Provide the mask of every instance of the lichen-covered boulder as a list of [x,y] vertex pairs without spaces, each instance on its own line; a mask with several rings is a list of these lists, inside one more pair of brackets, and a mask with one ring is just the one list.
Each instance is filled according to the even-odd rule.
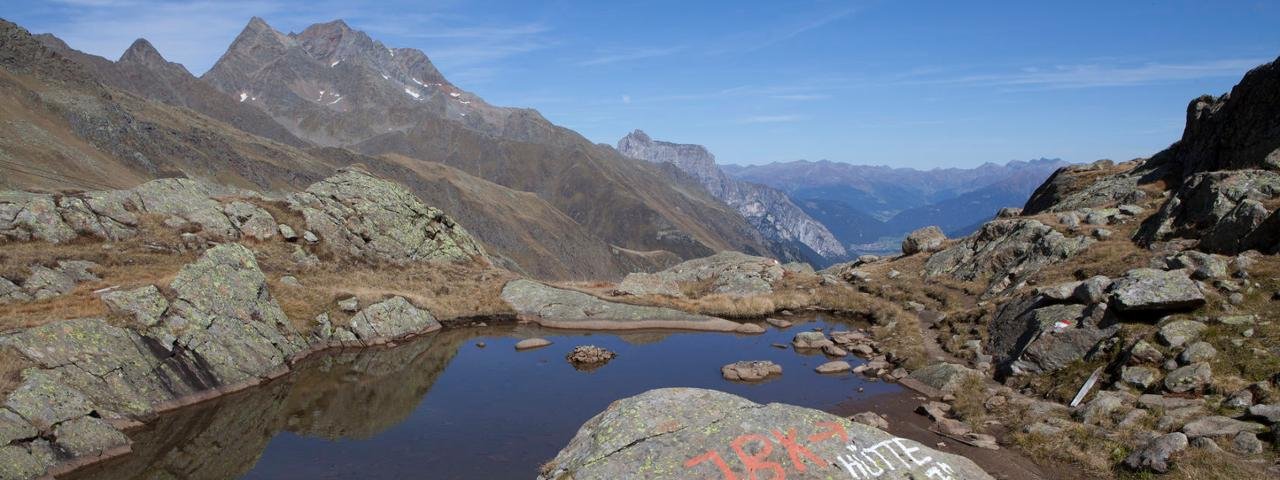
[[351,318],[349,329],[364,345],[380,344],[407,336],[433,332],[442,328],[441,324],[427,311],[419,309],[402,297],[397,296],[390,299],[368,306]]
[[1132,269],[1114,282],[1111,289],[1114,305],[1119,312],[1148,312],[1171,311],[1193,309],[1205,303],[1205,297],[1195,282],[1191,280],[1186,272],[1178,270],[1166,271],[1148,268]]
[[168,307],[168,301],[153,284],[130,290],[117,290],[103,294],[101,298],[112,313],[131,319],[139,325],[148,327],[156,324]]
[[1157,213],[1143,225],[1135,238],[1142,244],[1177,238],[1198,240],[1197,248],[1208,252],[1232,254],[1251,249],[1274,249],[1280,233],[1274,224],[1266,225],[1275,215],[1267,209],[1264,203],[1280,195],[1280,174],[1273,171],[1245,169],[1196,173],[1183,182]]
[[349,169],[312,185],[304,192],[290,195],[288,200],[292,208],[302,212],[309,230],[314,232],[332,248],[364,259],[396,262],[423,261],[467,262],[484,256],[481,246],[459,225],[441,211],[423,204],[417,197],[401,186],[357,170]]
[[984,378],[982,374],[976,370],[970,369],[962,365],[944,362],[924,367],[913,372],[907,377],[946,393],[953,393],[967,381]]
[[230,202],[223,206],[223,212],[238,231],[242,237],[264,240],[273,237],[277,231],[277,225],[275,219],[266,210],[251,203],[239,200]]
[[[705,284],[710,293],[742,297],[769,293],[773,291],[773,284],[784,276],[785,271],[777,260],[730,251],[725,251],[706,257],[686,261],[659,272],[651,274],[629,275],[622,283],[640,286],[640,282],[653,286],[647,289],[655,293],[680,296],[679,285],[685,283]],[[620,285],[619,290],[629,291]]]
[[762,405],[722,392],[688,388],[664,388],[617,401],[584,424],[568,445],[543,467],[539,480],[738,478],[788,478],[792,479],[877,478],[887,479],[940,478],[988,479],[992,478],[967,458],[934,450],[914,440],[898,438],[884,431],[816,410],[777,403]]
[[628,295],[658,295],[676,297],[684,297],[679,286],[671,277],[650,273],[639,272],[628,274],[617,286],[616,291]]
[[600,330],[672,329],[735,332],[757,331],[760,327],[753,324],[742,324],[719,318],[693,314],[667,308],[631,305],[606,301],[585,293],[551,287],[536,281],[522,279],[509,282],[502,290],[501,297],[522,317],[547,327]]
[[938,251],[946,240],[945,234],[936,226],[927,226],[911,232],[904,238],[901,244],[901,250],[904,255],[913,255],[917,253]]
[[995,220],[985,224],[976,232],[950,247],[933,254],[925,264],[924,270],[927,277],[945,275],[964,281],[983,281],[988,283],[988,293],[997,293],[1016,286],[1032,274],[1046,266],[1067,260],[1085,249],[1095,241],[1085,236],[1067,237],[1039,221],[1021,218]]

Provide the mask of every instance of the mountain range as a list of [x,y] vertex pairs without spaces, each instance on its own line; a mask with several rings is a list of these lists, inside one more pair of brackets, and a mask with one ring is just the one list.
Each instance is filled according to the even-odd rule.
[[974,168],[940,168],[928,170],[861,165],[823,160],[780,162],[761,165],[723,165],[722,170],[731,177],[776,188],[786,193],[810,216],[828,227],[851,253],[877,253],[895,250],[901,237],[910,231],[929,225],[937,225],[950,236],[966,235],[994,216],[999,208],[1021,206],[1036,188],[1056,170],[1069,164],[1060,160],[1043,158],[1029,161],[1011,161],[1005,164],[987,163]]
[[420,50],[390,48],[339,21],[313,25],[298,33],[279,33],[260,18],[253,18],[210,71],[197,79],[179,64],[169,62],[145,40],[138,40],[116,61],[80,52],[50,34],[34,36],[11,22],[0,23],[0,108],[11,121],[0,124],[0,187],[9,189],[126,188],[159,177],[191,177],[264,192],[292,192],[354,163],[409,186],[417,195],[462,220],[498,262],[511,270],[549,279],[617,278],[628,272],[658,268],[725,249],[761,254],[776,250],[737,211],[711,196],[698,184],[668,168],[625,157],[609,146],[597,145],[527,109],[495,107],[450,83]]

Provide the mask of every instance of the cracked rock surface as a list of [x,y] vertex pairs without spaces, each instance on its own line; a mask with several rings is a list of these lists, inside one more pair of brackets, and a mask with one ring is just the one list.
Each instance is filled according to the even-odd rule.
[[785,478],[797,479],[864,478],[896,479],[936,478],[992,479],[967,458],[934,450],[915,441],[897,438],[884,431],[816,410],[775,403],[762,405],[728,393],[692,388],[662,388],[617,401],[584,424],[572,440],[542,471],[541,480],[640,478],[649,479],[720,478]]

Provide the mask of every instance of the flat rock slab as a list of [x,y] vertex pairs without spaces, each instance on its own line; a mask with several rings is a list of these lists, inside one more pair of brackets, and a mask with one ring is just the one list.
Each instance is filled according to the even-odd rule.
[[830,361],[822,364],[815,368],[816,372],[824,374],[830,374],[847,372],[852,369],[851,365],[845,361]]
[[631,305],[606,301],[585,293],[552,287],[538,282],[523,279],[510,282],[504,287],[501,296],[521,317],[550,328],[589,330],[621,330],[666,329],[748,333],[760,333],[764,330],[759,325],[738,323],[715,317],[687,313],[668,308]]
[[525,350],[539,348],[551,345],[553,343],[548,340],[541,338],[531,338],[522,340],[516,343],[514,347],[517,350]]
[[781,366],[769,361],[757,360],[755,361],[742,361],[736,362],[723,366],[721,370],[723,379],[734,381],[746,381],[751,382],[764,380],[770,377],[782,374],[783,370]]
[[1118,310],[1125,312],[1149,312],[1183,310],[1193,309],[1205,303],[1205,297],[1196,284],[1191,280],[1186,272],[1181,270],[1165,271],[1147,268],[1140,268],[1129,271],[1112,285],[1113,302]]
[[723,392],[689,388],[670,388],[653,390],[612,403],[608,409],[586,422],[566,447],[543,468],[540,480],[645,479],[747,479],[751,478],[800,479],[856,478],[901,479],[947,478],[980,480],[993,478],[967,458],[934,450],[913,440],[895,437],[881,430],[816,410],[777,403],[763,405]]

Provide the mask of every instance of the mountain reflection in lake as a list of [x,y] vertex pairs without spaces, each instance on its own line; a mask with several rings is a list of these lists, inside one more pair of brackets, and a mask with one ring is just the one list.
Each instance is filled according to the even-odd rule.
[[[801,355],[788,348],[794,333],[820,326],[826,331],[848,329],[847,323],[818,318],[784,329],[751,336],[699,332],[586,333],[546,330],[528,326],[502,326],[445,330],[394,348],[321,355],[303,362],[290,375],[260,387],[166,415],[132,433],[133,454],[78,472],[71,478],[149,479],[480,478],[534,478],[538,467],[565,445],[580,425],[615,400],[658,387],[683,386],[719,389],[759,402],[779,402],[828,409],[845,400],[898,391],[898,387],[851,374],[819,375],[812,370],[828,359],[821,354]],[[761,385],[732,383],[721,379],[719,367],[736,360],[769,359],[783,366],[784,375]],[[574,345],[595,344],[619,353],[604,367],[588,372],[575,370],[563,357]],[[554,345],[531,351],[515,352],[515,341],[533,336],[548,338]],[[787,350],[773,347],[774,343],[789,345]]]

